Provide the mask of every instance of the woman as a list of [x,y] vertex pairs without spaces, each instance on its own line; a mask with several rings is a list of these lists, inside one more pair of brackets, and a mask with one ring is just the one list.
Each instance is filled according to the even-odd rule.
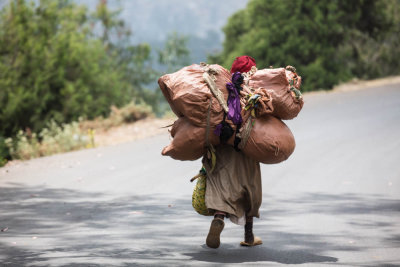
[[[229,145],[223,144],[215,147],[216,163],[213,169],[207,157],[203,157],[203,164],[207,173],[207,184],[205,198],[205,202],[208,209],[214,212],[214,215],[206,241],[207,246],[211,248],[218,248],[220,244],[220,235],[224,227],[224,218],[230,218],[231,221],[237,224],[244,224],[244,240],[240,244],[244,246],[253,246],[262,244],[261,239],[253,235],[253,217],[259,217],[259,210],[262,200],[261,176],[259,163],[247,157],[241,152]],[[248,56],[242,56],[235,59],[231,69],[231,73],[240,72],[248,72],[256,64],[254,59]]]

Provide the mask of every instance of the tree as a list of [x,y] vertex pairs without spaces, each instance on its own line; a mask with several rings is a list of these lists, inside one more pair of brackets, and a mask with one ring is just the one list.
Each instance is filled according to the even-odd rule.
[[171,32],[168,36],[163,50],[158,50],[159,60],[159,64],[166,66],[166,72],[172,72],[186,65],[190,64],[190,52],[187,47],[188,38],[175,32]]
[[[375,22],[369,23],[367,18],[363,21],[367,30],[363,30],[363,28],[353,29],[347,34],[346,38],[339,48],[339,53],[343,55],[345,66],[350,69],[353,75],[360,78],[367,79],[382,77],[390,75],[398,75],[400,72],[400,65],[399,61],[400,55],[400,0],[387,0],[374,3],[378,9],[383,11],[380,17],[374,18],[384,23],[384,27],[378,28],[372,28],[370,24],[375,25],[380,23]],[[370,12],[374,12],[371,6]]]
[[[394,22],[387,15],[387,1],[381,0],[358,0],[350,1],[306,0],[293,1],[285,0],[273,0],[269,1],[259,0],[251,0],[245,9],[238,12],[231,17],[224,29],[226,37],[223,51],[219,54],[209,58],[229,68],[235,57],[245,54],[252,56],[257,60],[257,65],[263,68],[270,66],[279,67],[293,64],[304,79],[303,85],[306,91],[324,88],[330,88],[335,84],[347,80],[357,74],[357,70],[361,57],[347,46],[352,34],[357,33],[363,34],[368,40],[379,40],[384,33],[391,31],[394,27]],[[388,34],[393,38],[393,34]]]
[[132,45],[130,38],[131,38],[131,30],[125,26],[125,22],[119,18],[120,10],[116,10],[112,11],[108,9],[106,0],[99,0],[96,10],[93,15],[94,22],[100,29],[100,35],[98,36],[102,41],[108,53],[116,62],[119,70],[124,76],[126,81],[128,81],[135,89],[136,93],[135,97],[140,98],[140,95],[144,93],[145,90],[143,86],[151,82],[156,78],[157,74],[152,67],[150,53],[151,55],[151,47],[146,43],[136,45]]
[[[13,0],[0,12],[0,106],[0,135],[11,136],[20,129],[31,128],[34,132],[42,129],[45,124],[52,119],[58,122],[68,122],[83,116],[90,118],[108,114],[111,105],[120,106],[131,101],[132,97],[139,95],[135,87],[146,80],[147,76],[132,75],[131,71],[141,67],[148,57],[150,48],[146,45],[123,47],[117,44],[117,39],[112,39],[110,32],[121,30],[122,24],[116,20],[115,16],[107,11],[106,6],[100,6],[97,16],[91,15],[84,6],[78,6],[67,0],[54,1],[42,0],[37,4],[21,0]],[[99,20],[105,27],[107,32],[100,38],[96,36],[94,28]],[[123,36],[129,34],[124,31]]]

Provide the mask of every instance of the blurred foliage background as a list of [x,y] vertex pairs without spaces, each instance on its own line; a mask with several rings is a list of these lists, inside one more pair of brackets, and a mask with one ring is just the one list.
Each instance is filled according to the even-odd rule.
[[216,55],[210,56],[210,61],[218,62],[226,67],[230,66],[233,59],[239,55],[246,54],[253,56],[256,60],[258,65],[264,67],[272,66],[277,67],[289,65],[295,66],[303,78],[303,90],[308,91],[331,88],[336,84],[346,81],[354,77],[368,79],[398,74],[400,73],[400,0],[354,0],[350,1],[340,0],[251,0],[246,8],[234,14],[229,20],[224,28],[226,38],[224,44],[222,52]]
[[[132,41],[132,30],[121,16],[123,9],[111,9],[108,3],[116,1],[97,0],[93,9],[69,0],[51,1],[8,0],[0,2],[0,166],[11,158],[27,158],[87,147],[91,144],[87,120],[100,121],[108,125],[114,125],[164,113],[168,108],[155,82],[162,73],[172,72],[186,65],[200,62],[191,62],[191,54],[205,50],[199,46],[206,44],[198,38],[177,32],[163,32],[167,37],[162,46]],[[332,88],[336,84],[355,78],[368,79],[400,74],[400,0],[295,0],[249,0],[246,7],[233,14],[226,22],[224,27],[225,39],[221,51],[215,51],[215,40],[219,38],[213,25],[209,25],[206,39],[212,49],[208,57],[208,63],[218,63],[229,68],[235,57],[246,54],[255,58],[259,68],[294,65],[303,78],[303,90],[308,91]],[[164,9],[172,2],[160,1],[150,1],[153,6],[161,5],[164,17],[154,16],[154,20],[167,21],[169,12]],[[218,15],[216,4],[209,4],[211,19]],[[192,3],[192,8],[202,16],[206,14],[204,7],[200,10]],[[188,21],[194,20],[192,14],[181,12]],[[80,117],[86,120],[82,127],[75,123]],[[179,22],[190,30],[191,23]],[[230,5],[239,5],[237,0]]]

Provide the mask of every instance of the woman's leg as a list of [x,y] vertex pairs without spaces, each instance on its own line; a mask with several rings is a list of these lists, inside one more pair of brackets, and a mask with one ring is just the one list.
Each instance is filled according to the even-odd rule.
[[245,231],[244,235],[245,239],[245,242],[249,244],[253,244],[254,242],[253,225],[253,216],[248,216],[250,217],[246,217],[246,223],[244,227]]
[[220,235],[224,227],[224,218],[226,214],[225,213],[220,211],[216,211],[214,214],[214,219],[212,220],[210,228],[206,241],[207,246],[211,248],[218,248],[220,245]]
[[240,243],[243,246],[253,246],[262,244],[262,240],[258,237],[254,236],[253,231],[253,216],[246,216],[246,223],[244,227],[245,232],[244,234],[244,238],[245,240]]

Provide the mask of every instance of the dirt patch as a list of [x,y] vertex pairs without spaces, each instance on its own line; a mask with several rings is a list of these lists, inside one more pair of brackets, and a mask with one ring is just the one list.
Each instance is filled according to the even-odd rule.
[[333,91],[341,92],[346,91],[352,91],[364,89],[372,87],[376,87],[393,84],[399,84],[400,82],[400,76],[391,76],[393,77],[388,77],[379,79],[371,80],[356,80],[333,87]]

